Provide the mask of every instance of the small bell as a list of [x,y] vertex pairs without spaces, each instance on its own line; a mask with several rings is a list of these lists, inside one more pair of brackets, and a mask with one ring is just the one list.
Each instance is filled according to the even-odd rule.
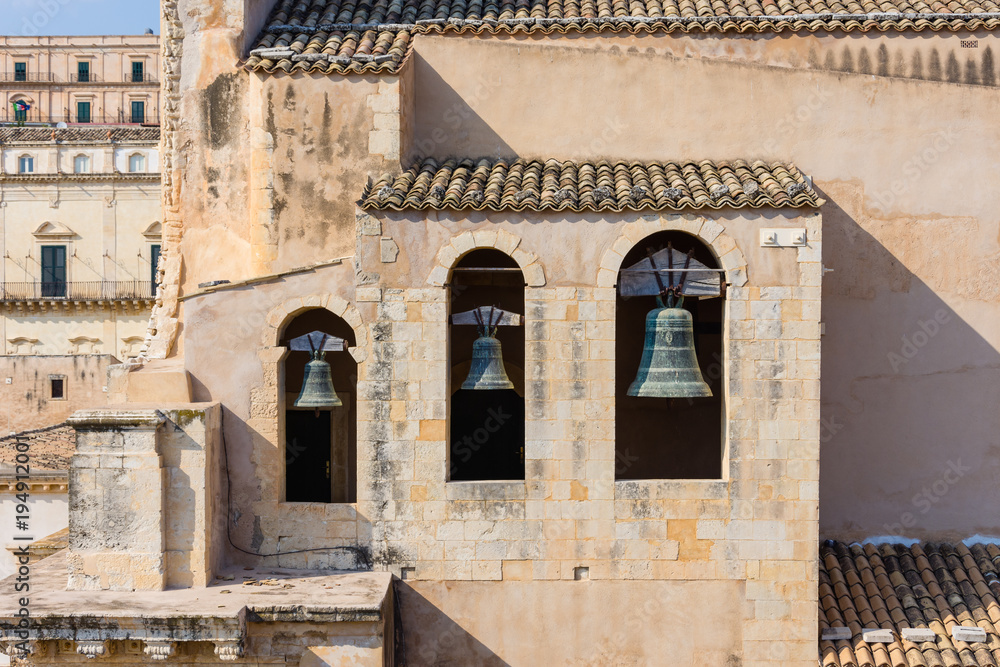
[[294,403],[294,407],[314,408],[318,410],[324,408],[342,407],[342,402],[337,395],[333,385],[330,365],[320,357],[324,354],[320,349],[312,353],[313,359],[306,364],[302,386],[300,394]]
[[689,311],[679,307],[665,307],[651,310],[646,317],[644,348],[637,377],[627,391],[628,396],[645,397],[712,397],[711,390],[703,378],[697,360],[694,344],[692,317]]
[[461,389],[474,390],[496,390],[511,389],[515,387],[506,374],[503,362],[500,342],[493,335],[482,335],[473,343],[473,353],[470,370],[466,380],[461,384]]

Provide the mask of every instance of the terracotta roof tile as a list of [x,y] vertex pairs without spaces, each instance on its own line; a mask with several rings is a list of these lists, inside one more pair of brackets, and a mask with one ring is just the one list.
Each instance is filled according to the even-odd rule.
[[361,202],[362,208],[397,210],[450,209],[534,211],[602,211],[712,209],[748,207],[816,207],[823,202],[801,173],[791,164],[737,161],[730,162],[694,161],[655,163],[621,162],[592,162],[485,159],[436,161],[426,158],[400,175],[385,174],[364,191]]
[[[995,545],[921,544],[910,547],[888,544],[859,546],[830,541],[821,545],[819,579],[820,663],[822,667],[850,667],[868,665],[875,667],[975,667],[1000,665],[1000,602],[1000,550]],[[959,625],[982,628],[986,633],[986,642],[969,643],[953,639],[951,629]],[[862,629],[877,628],[892,630],[895,639],[890,644],[866,643],[862,638]],[[935,640],[916,643],[903,638],[903,628],[929,629],[935,633]],[[830,627],[850,629],[852,638],[848,640],[822,640],[822,633]]]
[[0,473],[12,471],[18,454],[17,447],[18,439],[25,440],[29,443],[29,463],[32,471],[68,471],[76,446],[75,430],[65,423],[19,433],[0,438]]
[[160,137],[160,127],[118,127],[68,128],[62,129],[43,127],[26,127],[0,127],[0,143],[13,143],[18,142],[33,143],[46,142],[55,140],[66,143],[87,142],[127,142],[131,141],[144,142],[158,142]]
[[558,34],[585,32],[639,33],[646,32],[730,32],[745,33],[836,30],[848,31],[951,30],[997,29],[1000,25],[1000,5],[994,0],[954,0],[948,4],[916,0],[661,0],[395,0],[278,0],[246,64],[247,69],[269,72],[305,71],[332,74],[395,72],[408,53],[414,33],[527,33]]

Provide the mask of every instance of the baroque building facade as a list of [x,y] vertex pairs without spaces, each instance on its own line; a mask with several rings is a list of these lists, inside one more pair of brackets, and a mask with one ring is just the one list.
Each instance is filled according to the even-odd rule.
[[[159,128],[121,127],[56,129],[51,127],[0,127],[0,374],[5,378],[3,427],[10,431],[41,427],[60,422],[77,408],[102,402],[106,380],[90,378],[94,369],[101,377],[110,363],[139,355],[156,291],[155,278],[160,245]],[[88,355],[90,360],[73,358]]]
[[[987,665],[998,660],[997,549],[982,539],[1000,532],[983,501],[995,498],[997,298],[990,279],[998,250],[996,130],[987,113],[997,95],[993,46],[1000,19],[993,4],[650,3],[350,4],[330,0],[164,1],[163,242],[158,291],[139,363],[110,370],[110,407],[73,414],[78,444],[70,471],[69,548],[35,566],[34,620],[21,626],[17,602],[0,609],[10,652],[29,664],[107,663],[358,665]],[[710,290],[687,300],[699,365],[713,396],[670,401],[632,396],[653,296],[629,289],[635,269],[675,249],[697,261]],[[476,334],[462,323],[498,308],[510,316],[497,333],[510,390],[468,390]],[[327,357],[339,407],[303,407],[298,399],[313,363],[298,342],[313,331],[339,340]]]
[[157,125],[159,116],[159,83],[160,61],[159,37],[149,31],[146,35],[123,36],[0,36],[0,123],[122,124]]

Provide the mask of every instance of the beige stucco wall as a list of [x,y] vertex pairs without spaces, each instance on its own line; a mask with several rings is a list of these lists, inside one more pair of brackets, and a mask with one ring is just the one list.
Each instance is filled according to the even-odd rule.
[[[0,432],[5,433],[34,429],[61,423],[76,410],[99,406],[106,403],[107,367],[119,361],[114,356],[108,355],[87,354],[83,355],[16,355],[0,356]],[[64,377],[64,399],[51,400],[50,376]]]
[[[27,33],[0,36],[0,74],[4,74],[4,81],[0,83],[0,118],[13,120],[3,114],[11,114],[11,102],[21,98],[31,104],[31,120],[47,120],[75,122],[77,101],[90,101],[93,120],[100,116],[118,118],[121,113],[128,123],[132,101],[144,101],[146,118],[155,122],[159,114],[160,51],[158,35],[108,36],[31,36]],[[28,82],[13,82],[14,62],[27,62]],[[76,81],[78,61],[90,62],[91,81],[82,83]],[[146,80],[140,83],[131,81],[132,62],[143,62]]]
[[[408,664],[435,665],[461,655],[461,663],[493,666],[514,665],[568,664],[595,667],[606,665],[740,665],[742,626],[750,609],[738,601],[745,599],[744,585],[734,582],[662,581],[585,581],[535,582],[402,582],[398,587]],[[782,642],[772,644],[769,664],[779,665],[787,656]]]
[[[698,37],[673,36],[474,39],[419,37],[415,46],[416,140],[409,152],[441,156],[494,154],[585,159],[603,155],[634,159],[758,157],[791,161],[811,177],[828,202],[823,208],[825,239],[824,323],[822,532],[826,537],[857,538],[888,533],[918,538],[963,538],[978,533],[1000,535],[1000,523],[976,510],[999,499],[993,480],[998,473],[996,348],[1000,340],[994,270],[998,247],[998,217],[992,194],[1000,185],[993,163],[1000,140],[988,112],[998,101],[998,88],[964,83],[970,65],[983,80],[982,59],[996,51],[996,36],[929,33],[914,35],[873,34]],[[880,52],[884,47],[891,75],[900,67],[904,77],[878,75]],[[948,82],[951,58],[955,58],[962,82]],[[977,38],[979,50],[962,49],[960,40]],[[919,55],[922,78],[910,78]],[[855,72],[840,71],[848,54]],[[872,64],[868,74],[859,70],[865,57]],[[935,82],[931,62],[943,63]],[[934,332],[923,339],[921,323]]]
[[30,532],[17,531],[16,526],[17,506],[19,502],[17,498],[16,482],[6,483],[14,475],[5,475],[0,480],[0,517],[3,521],[0,531],[0,578],[6,578],[17,570],[16,558],[8,548],[22,546],[27,543],[14,541],[14,536],[23,537],[27,535],[39,540],[66,527],[68,523],[68,486],[65,472],[61,476],[45,482],[38,480],[30,484]]

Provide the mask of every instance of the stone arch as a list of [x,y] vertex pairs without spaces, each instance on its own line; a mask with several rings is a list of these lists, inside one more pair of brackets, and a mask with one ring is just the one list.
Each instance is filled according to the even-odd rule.
[[609,249],[603,255],[597,278],[597,287],[614,287],[624,258],[633,247],[647,237],[655,233],[665,231],[679,231],[693,235],[706,245],[716,257],[721,267],[726,271],[726,281],[736,287],[743,287],[747,281],[747,268],[746,261],[736,242],[723,231],[723,226],[713,220],[705,218],[672,219],[643,220],[624,225],[621,233]]
[[521,237],[502,229],[500,230],[480,230],[465,232],[454,237],[449,244],[442,247],[436,257],[437,264],[428,277],[428,283],[437,286],[443,286],[448,280],[451,270],[459,259],[474,249],[496,249],[511,257],[521,268],[526,284],[530,287],[543,287],[546,282],[543,268],[537,255],[520,248]]
[[331,295],[311,295],[285,301],[271,310],[266,317],[266,325],[261,342],[264,347],[274,348],[279,345],[281,333],[289,322],[304,311],[321,308],[325,309],[347,322],[354,331],[357,344],[348,350],[357,363],[362,363],[367,356],[370,347],[368,333],[360,314],[354,305],[339,297]]

